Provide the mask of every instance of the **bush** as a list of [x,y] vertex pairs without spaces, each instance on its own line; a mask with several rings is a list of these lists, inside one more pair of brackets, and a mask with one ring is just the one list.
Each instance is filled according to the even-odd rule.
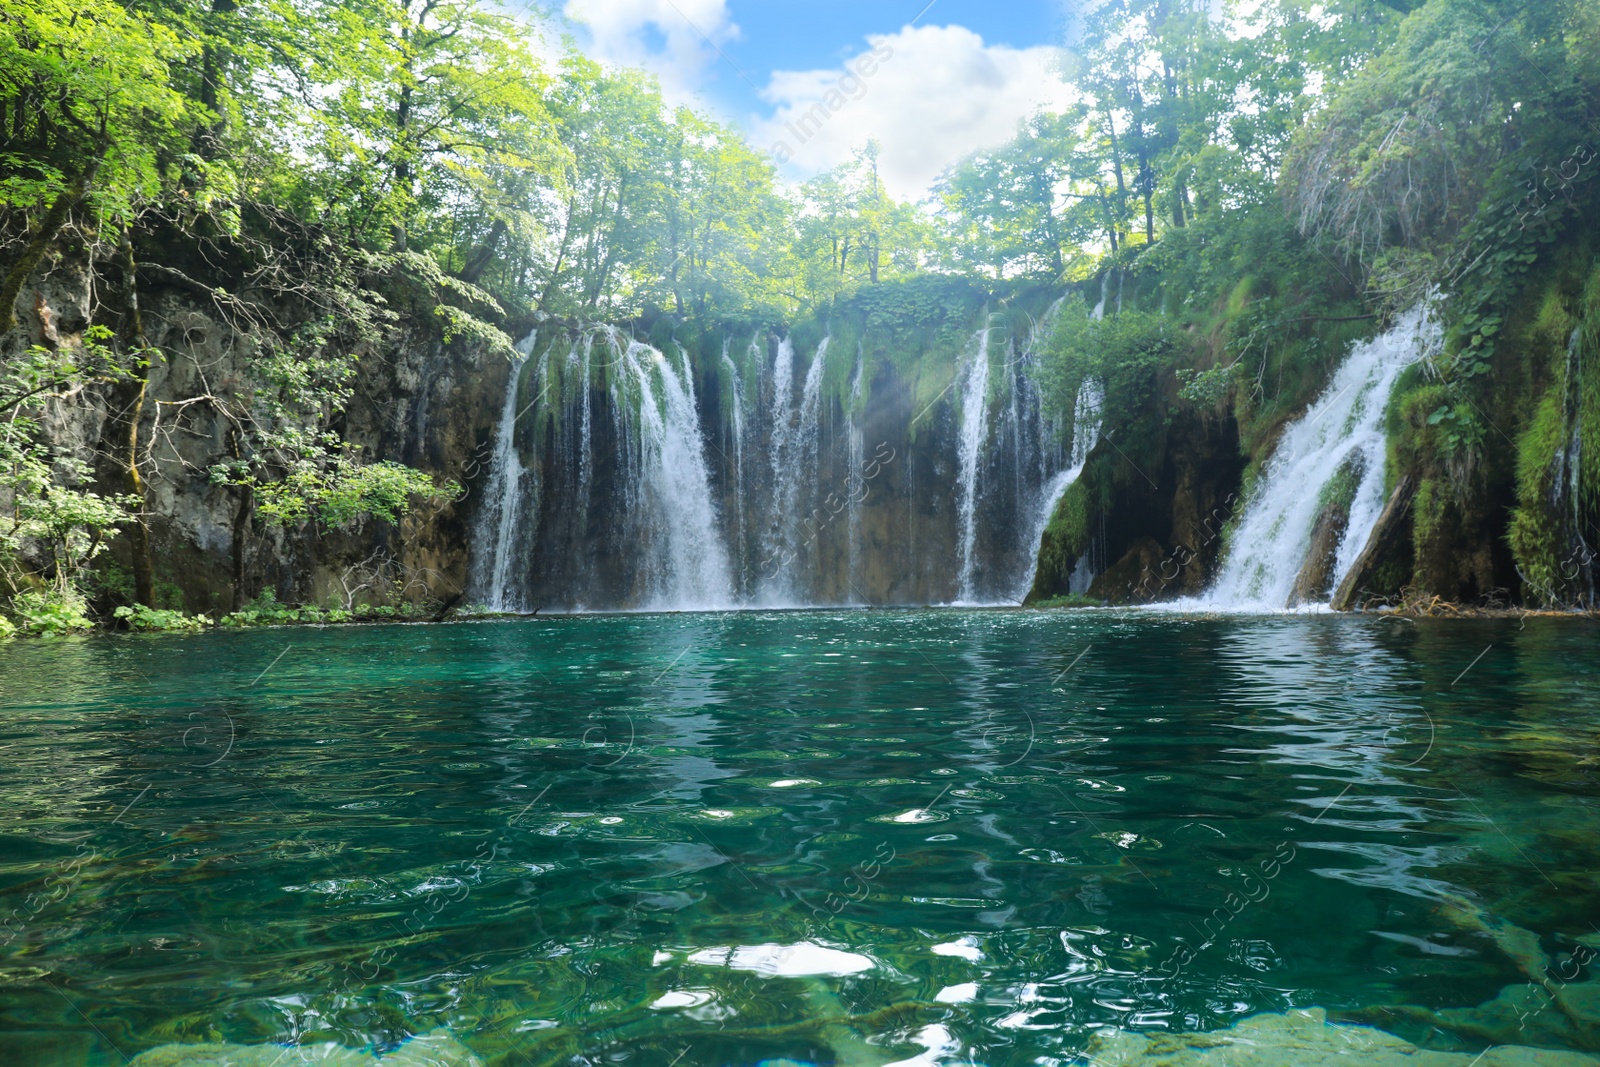
[[13,636],[17,633],[17,629],[5,616],[0,616],[0,640],[4,640]]
[[296,624],[337,624],[359,621],[402,619],[427,616],[427,608],[406,602],[398,606],[359,604],[350,609],[338,608],[323,608],[312,605],[292,607],[278,603],[272,591],[267,590],[243,608],[222,618],[220,625],[232,628]]
[[145,632],[198,632],[205,628],[205,620],[197,616],[190,616],[176,610],[148,608],[142,605],[120,606],[113,613],[115,618],[125,620],[130,630]]
[[13,600],[12,610],[21,632],[30,636],[51,637],[90,630],[93,624],[87,613],[87,600],[77,591],[50,591],[26,591]]
[[301,611],[278,603],[272,590],[266,590],[245,607],[224,617],[221,621],[222,627],[241,628],[258,626],[281,625],[303,621]]

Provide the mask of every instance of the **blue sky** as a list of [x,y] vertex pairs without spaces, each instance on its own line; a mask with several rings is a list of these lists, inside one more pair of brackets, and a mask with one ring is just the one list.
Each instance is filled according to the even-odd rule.
[[[646,67],[659,77],[670,100],[692,103],[741,128],[756,145],[770,150],[786,178],[801,179],[845,160],[871,137],[881,142],[883,172],[892,191],[903,198],[921,198],[938,172],[970,151],[1002,142],[1033,109],[1065,101],[1063,86],[1054,74],[1055,48],[1061,37],[1064,0],[899,0],[556,0],[584,49],[601,60]],[[870,72],[858,80],[850,70]]]
[[938,0],[930,7],[922,0],[733,0],[727,5],[741,32],[738,38],[720,45],[728,60],[714,67],[708,95],[719,103],[743,111],[761,110],[753,90],[733,69],[734,64],[759,87],[765,85],[774,69],[800,70],[833,66],[858,51],[869,34],[894,33],[925,9],[917,25],[939,26],[960,25],[975,32],[988,44],[1009,45],[1017,49],[1058,43],[1058,0]]

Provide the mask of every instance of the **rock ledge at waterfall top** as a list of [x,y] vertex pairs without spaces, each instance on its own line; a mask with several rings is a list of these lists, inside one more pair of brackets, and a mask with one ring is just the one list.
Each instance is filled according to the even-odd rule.
[[1095,1067],[1278,1067],[1348,1063],[1372,1067],[1596,1067],[1600,1058],[1579,1053],[1518,1046],[1497,1046],[1481,1053],[1424,1050],[1392,1034],[1369,1027],[1327,1023],[1324,1009],[1314,1008],[1250,1016],[1228,1029],[1207,1033],[1190,1032],[1143,1034],[1120,1031],[1104,1031],[1092,1039],[1085,1058]]

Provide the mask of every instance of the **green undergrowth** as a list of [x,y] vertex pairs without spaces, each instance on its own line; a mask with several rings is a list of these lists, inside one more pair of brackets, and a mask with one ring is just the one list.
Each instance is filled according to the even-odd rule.
[[1082,594],[1068,594],[1042,599],[1030,607],[1041,609],[1060,609],[1102,607],[1106,606],[1106,602],[1092,598]]
[[137,604],[116,606],[108,615],[96,618],[87,599],[77,592],[30,591],[13,598],[10,618],[0,615],[0,639],[19,637],[49,638],[105,630],[122,630],[140,633],[197,633],[212,629],[245,629],[269,626],[306,625],[335,625],[351,623],[426,621],[436,616],[438,606],[408,602],[396,604],[358,604],[348,608],[282,604],[269,589],[240,610],[218,616],[191,614],[176,608],[151,608]]
[[292,606],[279,603],[271,591],[266,591],[245,607],[220,618],[216,625],[234,629],[267,626],[306,624],[316,625],[374,621],[415,621],[433,617],[433,609],[406,601],[396,605],[379,605],[361,604],[348,608],[331,607],[325,608],[313,605]]

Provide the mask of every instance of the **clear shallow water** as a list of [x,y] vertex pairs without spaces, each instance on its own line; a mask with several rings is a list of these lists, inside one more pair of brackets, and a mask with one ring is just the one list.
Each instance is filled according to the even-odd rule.
[[1255,1012],[1316,1005],[1444,1050],[1508,1043],[1582,1048],[1554,1010],[1521,1021],[1430,1028],[1423,1013],[1475,1008],[1529,977],[1486,930],[1528,930],[1552,962],[1600,933],[1600,658],[1592,625],[1564,620],[1429,623],[1319,616],[1211,619],[1067,612],[927,611],[587,617],[439,627],[368,627],[13,644],[0,648],[0,1056],[6,1064],[113,1064],[169,1041],[316,1042],[384,1048],[442,1026],[490,1065],[832,1063],[1071,1063],[1095,1028],[1214,1030]]

